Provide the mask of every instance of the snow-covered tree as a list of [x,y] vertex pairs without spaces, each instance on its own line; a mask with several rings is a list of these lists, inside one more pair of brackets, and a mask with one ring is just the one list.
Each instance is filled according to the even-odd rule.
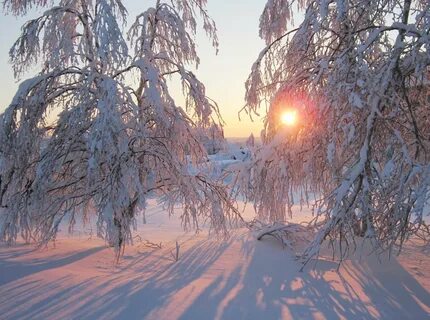
[[[428,213],[430,182],[430,103],[429,99],[430,31],[430,2],[426,0],[385,0],[381,1],[359,0],[268,0],[260,20],[260,35],[266,42],[266,47],[259,56],[246,83],[246,111],[256,113],[261,104],[270,103],[262,138],[264,143],[249,166],[239,175],[248,198],[254,201],[261,217],[273,221],[283,221],[293,205],[316,197],[314,213],[320,229],[314,241],[304,253],[309,259],[317,254],[324,239],[341,239],[340,243],[352,243],[357,235],[374,238],[375,248],[386,250],[402,244],[409,236],[425,230],[423,216]],[[288,126],[279,121],[286,109],[292,109],[297,115],[296,123]],[[341,246],[342,256],[352,246]]]
[[[88,219],[93,214],[97,216],[98,234],[116,248],[118,253],[131,239],[131,232],[137,213],[144,212],[146,199],[150,192],[159,192],[171,215],[175,204],[183,203],[182,221],[185,228],[198,228],[201,218],[216,231],[226,231],[229,222],[238,217],[234,204],[223,186],[201,174],[191,174],[188,167],[198,165],[206,154],[192,133],[196,123],[209,127],[218,116],[216,105],[206,97],[204,85],[185,67],[199,64],[194,41],[198,15],[213,45],[217,47],[216,27],[204,8],[207,0],[182,0],[160,1],[137,16],[126,34],[124,30],[128,13],[120,0],[62,0],[35,19],[28,21],[22,28],[22,34],[10,50],[10,57],[16,77],[21,77],[29,67],[41,66],[39,75],[22,82],[11,104],[0,117],[0,240],[14,242],[19,235],[29,241],[44,243],[56,237],[60,223],[66,219],[72,229],[76,218]],[[50,6],[49,1],[35,0],[4,0],[4,8],[15,14],[24,14],[31,6]],[[172,75],[181,82],[186,102],[185,110],[177,105],[169,90]]]
[[224,136],[224,132],[222,126],[216,123],[214,123],[209,126],[199,126],[198,123],[195,134],[200,143],[203,145],[206,151],[210,156],[217,153],[224,148],[226,142]]
[[254,148],[255,146],[255,138],[252,132],[251,134],[246,141],[246,146],[249,148]]

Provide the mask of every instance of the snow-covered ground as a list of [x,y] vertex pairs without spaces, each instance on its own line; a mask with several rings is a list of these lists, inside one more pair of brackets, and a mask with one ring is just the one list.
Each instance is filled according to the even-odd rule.
[[[327,249],[317,261],[313,261],[300,273],[301,265],[291,250],[283,248],[280,243],[270,237],[266,237],[259,241],[245,228],[233,230],[230,239],[220,239],[204,230],[197,234],[193,232],[183,233],[178,215],[169,218],[163,208],[154,200],[149,203],[146,217],[147,224],[139,224],[135,234],[134,246],[128,246],[120,262],[115,264],[113,250],[95,236],[95,228],[80,226],[72,236],[62,230],[56,242],[45,249],[36,249],[30,245],[19,244],[11,247],[0,246],[0,319],[234,319],[430,319],[430,254],[417,242],[408,242],[401,257],[379,257],[366,251],[366,243],[337,270],[338,264],[330,260],[332,252]],[[231,148],[224,154],[212,156],[210,162],[221,169],[241,160],[246,154],[240,148]],[[309,219],[310,211],[295,209],[295,222]],[[253,208],[249,204],[244,210],[244,218],[251,219],[254,215]],[[179,260],[175,262],[176,242],[179,246]]]
[[[409,242],[403,255],[390,261],[360,251],[345,262],[337,273],[337,263],[330,261],[328,253],[307,267],[304,272],[298,272],[301,266],[292,253],[270,238],[258,241],[245,229],[234,230],[231,238],[226,241],[207,234],[183,233],[178,218],[168,218],[161,207],[153,202],[148,210],[147,224],[138,227],[134,246],[128,247],[119,265],[114,263],[112,250],[102,241],[91,235],[91,229],[82,229],[73,236],[61,234],[54,246],[38,250],[24,244],[11,247],[0,246],[0,319],[208,319],[430,319],[430,257],[415,243]],[[150,248],[144,240],[162,244],[161,248]],[[179,244],[179,260],[175,263],[176,240]],[[253,214],[251,206],[246,208],[245,215],[249,217]],[[297,220],[306,213],[299,213]]]

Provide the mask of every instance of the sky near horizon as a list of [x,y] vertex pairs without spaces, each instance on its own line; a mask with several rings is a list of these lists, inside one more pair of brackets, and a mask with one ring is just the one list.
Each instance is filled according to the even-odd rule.
[[[238,112],[245,104],[244,100],[245,90],[244,84],[249,74],[253,63],[264,46],[264,42],[258,37],[258,31],[259,17],[264,7],[266,0],[208,0],[208,11],[217,24],[220,47],[217,56],[209,40],[199,34],[196,40],[201,63],[196,73],[200,80],[205,84],[208,96],[215,100],[219,105],[222,116],[226,124],[224,128],[226,137],[247,137],[252,133],[258,137],[263,126],[261,118],[255,117],[252,122],[248,115],[243,113],[239,122]],[[8,61],[8,52],[13,43],[19,37],[20,29],[24,22],[39,15],[44,9],[29,13],[26,17],[15,17],[0,11],[0,113],[2,113],[9,104],[19,84],[14,78],[11,66]],[[145,10],[152,1],[132,0],[123,0],[129,12],[129,20],[133,20],[135,15]],[[33,72],[29,72],[24,78],[31,76]]]

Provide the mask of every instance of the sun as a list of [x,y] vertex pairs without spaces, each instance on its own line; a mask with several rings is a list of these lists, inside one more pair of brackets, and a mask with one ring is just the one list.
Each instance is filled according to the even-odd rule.
[[297,122],[297,111],[295,110],[288,110],[284,112],[283,112],[281,116],[281,122],[285,125],[290,126],[294,126]]

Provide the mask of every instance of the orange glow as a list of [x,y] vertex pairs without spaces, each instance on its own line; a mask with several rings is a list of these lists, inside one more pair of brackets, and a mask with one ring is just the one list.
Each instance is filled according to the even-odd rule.
[[297,122],[297,111],[295,110],[287,110],[283,112],[281,116],[281,122],[285,125],[290,126],[294,126]]

